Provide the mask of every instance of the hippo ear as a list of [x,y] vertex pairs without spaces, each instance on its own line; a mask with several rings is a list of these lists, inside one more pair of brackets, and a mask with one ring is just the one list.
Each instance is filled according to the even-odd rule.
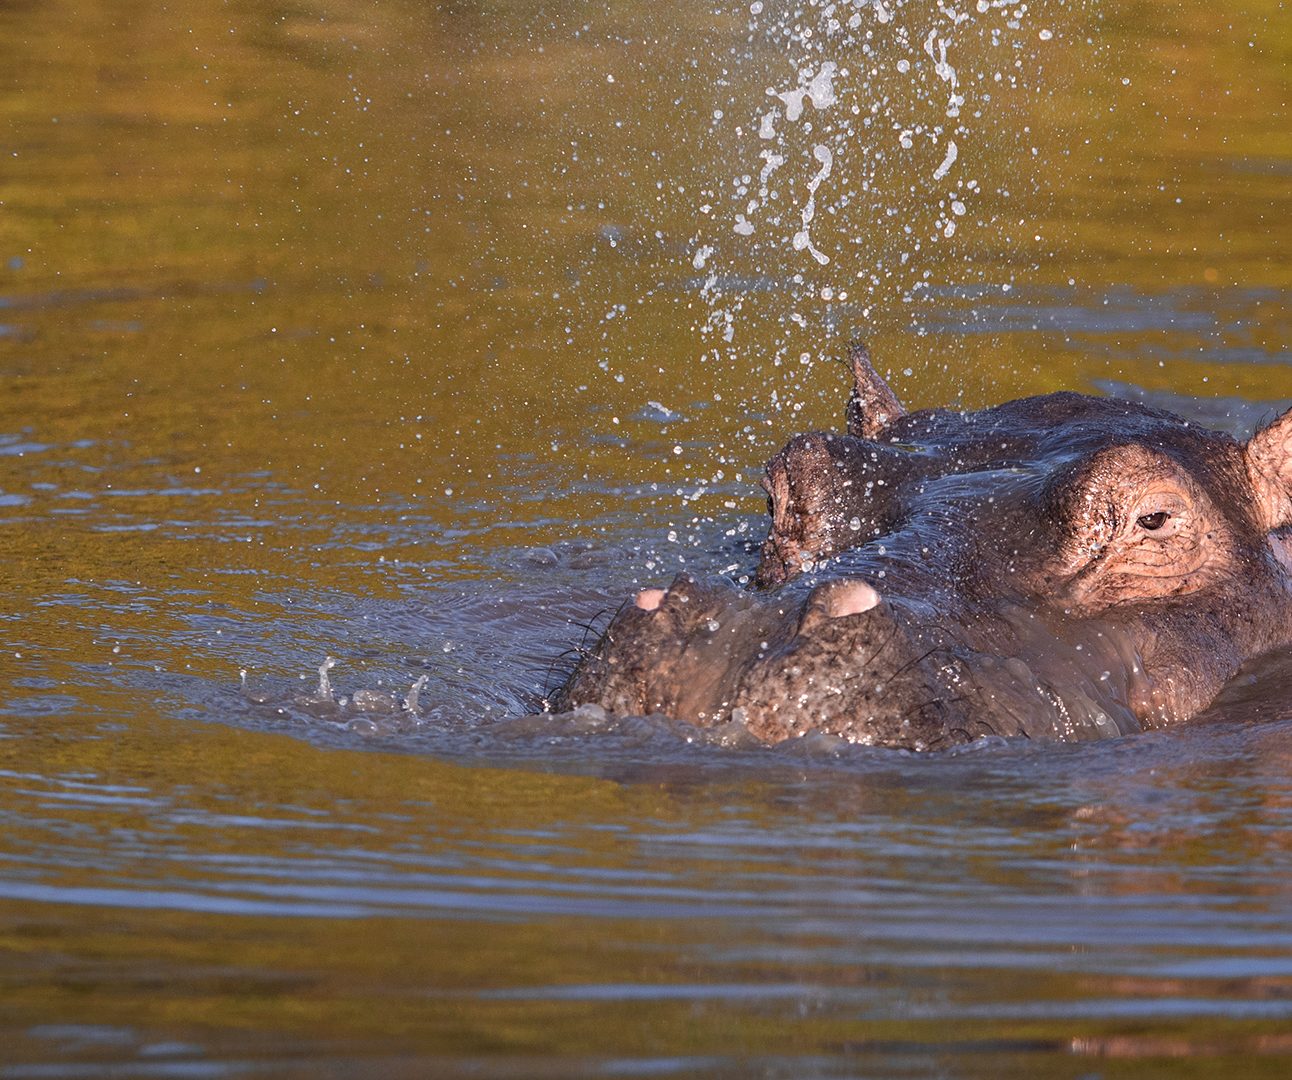
[[867,347],[861,341],[855,340],[849,345],[848,362],[852,372],[854,383],[846,411],[847,431],[849,435],[871,439],[878,438],[893,421],[905,415],[905,410],[894,393],[871,364]]
[[1259,429],[1245,447],[1247,470],[1255,492],[1257,513],[1265,529],[1272,529],[1292,524],[1292,409],[1288,409],[1272,422]]

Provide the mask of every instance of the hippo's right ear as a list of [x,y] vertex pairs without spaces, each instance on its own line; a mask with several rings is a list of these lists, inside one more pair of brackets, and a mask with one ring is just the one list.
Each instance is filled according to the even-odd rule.
[[1292,524],[1292,408],[1258,430],[1245,447],[1245,456],[1248,474],[1254,489],[1257,513],[1265,529],[1269,530]]

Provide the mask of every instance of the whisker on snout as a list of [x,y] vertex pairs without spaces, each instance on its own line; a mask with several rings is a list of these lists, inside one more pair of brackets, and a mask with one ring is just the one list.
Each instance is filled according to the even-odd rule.
[[571,620],[571,625],[580,627],[583,632],[578,644],[562,651],[548,661],[543,682],[545,688],[536,704],[543,711],[549,711],[552,700],[557,693],[570,679],[583,661],[591,657],[595,651],[595,645],[624,607],[626,600],[613,612],[607,608],[602,609],[586,621]]

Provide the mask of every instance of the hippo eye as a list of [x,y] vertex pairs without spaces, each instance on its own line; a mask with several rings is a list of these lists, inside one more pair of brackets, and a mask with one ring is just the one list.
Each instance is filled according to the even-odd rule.
[[1137,520],[1137,524],[1142,528],[1149,531],[1155,531],[1162,528],[1171,515],[1166,511],[1160,511],[1140,516]]

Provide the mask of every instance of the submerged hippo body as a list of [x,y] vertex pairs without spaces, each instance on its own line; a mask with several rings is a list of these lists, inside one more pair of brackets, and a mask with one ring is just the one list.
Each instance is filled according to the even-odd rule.
[[937,409],[906,413],[856,345],[846,432],[798,435],[768,464],[765,479],[772,519],[753,590],[680,576],[666,589],[646,589],[624,606],[550,703],[558,711],[593,702],[619,715],[661,713],[705,727],[737,720],[766,742],[821,731],[862,743],[919,749],[946,747],[987,735],[1082,739],[1159,727],[1188,718],[1209,703],[1245,660],[1292,641],[1292,411],[1244,443],[1143,405],[1062,392],[974,412]]

